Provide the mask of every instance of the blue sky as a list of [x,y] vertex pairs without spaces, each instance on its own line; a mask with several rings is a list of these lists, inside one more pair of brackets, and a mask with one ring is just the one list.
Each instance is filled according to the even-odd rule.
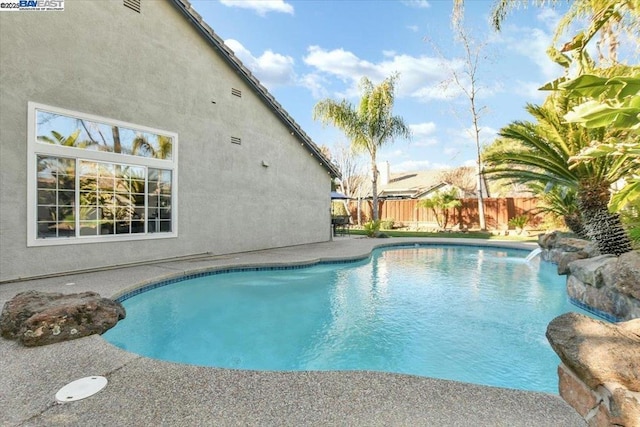
[[[396,140],[378,152],[378,161],[388,161],[392,172],[423,170],[475,164],[475,143],[469,133],[472,117],[467,113],[469,101],[450,83],[451,70],[459,70],[463,60],[462,47],[456,43],[450,22],[452,0],[191,0],[195,9],[318,145],[326,145],[333,151],[349,142],[340,131],[330,126],[324,127],[312,118],[312,108],[322,98],[345,99],[357,105],[359,97],[358,81],[365,75],[376,84],[393,73],[399,73],[394,114],[402,116],[413,132],[412,141]],[[484,107],[480,120],[482,141],[485,145],[493,140],[498,129],[512,121],[529,118],[524,109],[527,102],[541,103],[546,95],[536,88],[562,75],[562,69],[550,61],[545,54],[561,11],[535,7],[518,9],[509,14],[500,33],[495,33],[487,23],[493,0],[466,0],[464,23],[474,40],[486,43],[477,74],[479,88],[478,107]]]

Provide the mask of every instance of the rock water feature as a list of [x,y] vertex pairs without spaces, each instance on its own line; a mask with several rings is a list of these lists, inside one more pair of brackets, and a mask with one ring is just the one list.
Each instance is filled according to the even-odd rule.
[[552,347],[562,361],[558,369],[560,395],[592,426],[618,426],[635,427],[640,426],[640,319],[614,324],[603,322],[575,313],[567,313],[554,319],[548,326],[546,335]]
[[16,340],[27,346],[39,346],[83,337],[94,334],[101,334],[116,325],[117,322],[125,317],[125,309],[119,302],[104,298],[94,292],[86,292],[73,294],[49,293],[34,291],[26,291],[18,294],[12,299],[5,303],[0,318],[0,332],[3,338]]
[[627,252],[618,257],[610,255],[600,255],[592,243],[555,232],[538,237],[543,259],[558,264],[558,274],[567,275],[567,294],[575,301],[618,320],[618,323],[608,323],[575,313],[568,313],[554,319],[548,326],[547,337],[554,350],[562,361],[558,369],[560,395],[592,426],[613,426],[640,427],[640,251]]
[[595,245],[587,241],[571,237],[557,232],[540,235],[538,244],[542,250],[542,259],[558,264],[558,274],[567,275],[567,292],[570,298],[606,314],[620,321],[640,318],[640,251],[633,251],[625,253],[618,257],[611,255],[600,255]]

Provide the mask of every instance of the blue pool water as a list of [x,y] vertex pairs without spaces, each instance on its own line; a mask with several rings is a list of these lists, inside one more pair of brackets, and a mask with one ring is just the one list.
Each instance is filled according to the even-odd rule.
[[458,246],[417,246],[376,250],[368,260],[353,263],[321,264],[304,268],[232,272],[191,279],[156,288],[124,300],[127,318],[103,335],[108,341],[126,350],[154,358],[197,365],[258,370],[367,370],[403,373],[518,389],[557,393],[557,367],[559,360],[545,338],[546,325],[556,316],[569,311],[587,313],[567,302],[563,276],[557,276],[555,265],[539,261],[525,262],[526,251]]

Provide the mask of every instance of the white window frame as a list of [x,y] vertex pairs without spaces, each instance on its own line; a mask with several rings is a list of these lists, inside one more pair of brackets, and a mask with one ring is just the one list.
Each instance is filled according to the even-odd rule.
[[[95,243],[103,243],[107,242],[174,238],[178,237],[178,134],[174,132],[158,129],[90,114],[60,108],[34,102],[28,102],[27,163],[27,247]],[[37,195],[37,159],[38,155],[64,157],[68,158],[144,167],[171,170],[172,179],[171,188],[171,203],[172,207],[170,232],[163,232],[124,234],[113,234],[94,236],[85,236],[38,238],[37,211],[38,200]],[[38,110],[120,127],[167,136],[173,138],[171,160],[159,159],[116,153],[84,149],[37,142],[37,114]]]

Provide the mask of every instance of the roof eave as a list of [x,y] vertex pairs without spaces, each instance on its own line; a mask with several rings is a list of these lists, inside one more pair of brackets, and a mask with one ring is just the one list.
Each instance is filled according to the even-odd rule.
[[258,80],[242,63],[217,35],[213,30],[192,7],[190,3],[186,0],[170,0],[212,45],[254,91],[287,127],[292,135],[297,137],[305,148],[310,152],[312,156],[317,157],[320,163],[328,172],[332,178],[341,176],[339,170],[321,152],[319,148]]

